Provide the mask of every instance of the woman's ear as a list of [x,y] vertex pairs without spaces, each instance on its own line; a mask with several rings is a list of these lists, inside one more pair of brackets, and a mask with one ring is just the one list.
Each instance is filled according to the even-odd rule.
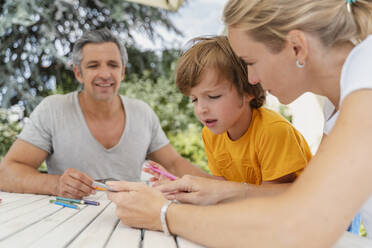
[[304,31],[298,30],[291,30],[287,35],[287,44],[291,50],[297,61],[298,61],[302,64],[304,64],[307,59],[307,58],[309,51],[308,37],[307,36]]

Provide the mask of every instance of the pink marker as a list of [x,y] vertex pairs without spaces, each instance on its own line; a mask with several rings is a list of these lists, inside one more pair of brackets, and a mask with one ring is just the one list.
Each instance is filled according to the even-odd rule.
[[155,167],[150,164],[146,164],[146,167],[155,172],[161,175],[163,175],[171,180],[176,180],[177,178],[177,177],[171,174],[156,167]]

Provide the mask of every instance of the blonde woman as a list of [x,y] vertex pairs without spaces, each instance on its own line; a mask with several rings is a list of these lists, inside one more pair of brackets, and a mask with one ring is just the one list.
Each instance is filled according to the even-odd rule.
[[[326,126],[329,134],[299,179],[285,192],[274,197],[256,198],[226,204],[203,207],[170,203],[157,191],[138,184],[121,183],[111,184],[118,189],[128,191],[124,193],[111,194],[110,198],[118,205],[118,215],[124,223],[135,226],[167,231],[190,239],[207,246],[220,247],[330,247],[345,230],[356,212],[361,208],[362,217],[368,234],[372,234],[371,222],[372,218],[372,200],[368,200],[372,194],[372,161],[371,157],[372,137],[372,35],[372,2],[365,0],[230,0],[224,10],[224,18],[228,28],[229,40],[236,54],[244,60],[248,67],[249,80],[251,84],[261,83],[264,89],[277,96],[282,103],[290,103],[306,91],[326,96],[330,100],[329,109]],[[182,183],[182,179],[165,186],[181,190],[193,191],[193,186]]]

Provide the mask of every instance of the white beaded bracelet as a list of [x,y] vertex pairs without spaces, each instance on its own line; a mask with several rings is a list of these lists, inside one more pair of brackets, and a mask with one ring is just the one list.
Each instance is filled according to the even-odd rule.
[[163,232],[167,235],[171,235],[168,229],[168,227],[166,219],[166,215],[168,208],[170,205],[171,204],[175,202],[169,200],[162,206],[160,214],[160,219]]

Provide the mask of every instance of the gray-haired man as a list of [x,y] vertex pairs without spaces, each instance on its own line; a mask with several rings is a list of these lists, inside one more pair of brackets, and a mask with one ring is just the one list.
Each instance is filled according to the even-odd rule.
[[[141,166],[145,159],[150,159],[161,164],[170,171],[178,175],[188,174],[206,175],[180,156],[170,145],[160,125],[157,117],[150,107],[142,101],[131,99],[118,95],[120,83],[124,78],[127,53],[121,41],[106,28],[85,33],[76,43],[73,50],[73,60],[75,77],[83,86],[83,90],[79,92],[74,92],[64,95],[55,95],[45,98],[34,110],[24,128],[2,162],[0,169],[0,190],[15,192],[47,194],[76,198],[80,198],[91,194],[94,190],[92,186],[93,179],[110,178],[133,181],[140,180]],[[41,174],[36,170],[45,159],[49,174]]]

